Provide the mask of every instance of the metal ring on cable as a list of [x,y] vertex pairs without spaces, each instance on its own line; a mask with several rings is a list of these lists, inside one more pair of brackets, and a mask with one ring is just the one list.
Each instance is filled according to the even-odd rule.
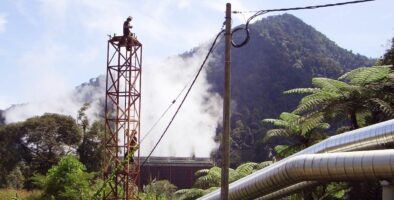
[[242,47],[243,46],[249,41],[250,37],[249,29],[246,27],[237,27],[239,28],[235,28],[232,32],[232,36],[235,32],[242,30],[244,30],[246,32],[246,36],[242,42],[238,44],[233,41],[233,39],[231,42],[233,47],[238,48]]

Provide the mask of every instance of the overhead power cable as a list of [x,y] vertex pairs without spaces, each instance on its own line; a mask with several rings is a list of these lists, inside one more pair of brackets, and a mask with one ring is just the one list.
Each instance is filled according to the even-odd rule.
[[[190,79],[187,83],[172,102],[170,104],[162,114],[156,121],[152,126],[147,132],[141,140],[140,144],[141,143],[150,135],[150,134],[157,125],[163,118],[167,113],[171,107],[175,104],[178,99],[185,90],[190,83],[193,82],[194,77],[193,79]],[[222,31],[220,32],[224,32],[223,31],[225,24],[224,22],[221,29]],[[194,76],[198,76],[199,72],[198,70]],[[215,45],[212,50],[213,51],[216,47]]]
[[170,104],[162,114],[152,126],[147,132],[141,140],[141,142],[139,143],[141,143],[149,136],[152,131],[163,118],[169,110],[176,102],[180,96],[182,94],[189,84],[190,83],[187,83],[180,92],[177,96]]
[[232,35],[233,34],[238,31],[243,30],[245,31],[246,35],[243,41],[239,43],[234,43],[236,42],[232,41],[232,45],[237,48],[244,46],[249,40],[250,39],[250,35],[248,27],[250,22],[255,18],[258,16],[265,14],[269,12],[284,11],[301,10],[310,9],[314,9],[328,7],[340,6],[344,5],[353,4],[363,3],[372,1],[376,1],[374,0],[359,0],[355,1],[351,1],[330,4],[318,5],[301,7],[285,8],[277,9],[273,9],[254,11],[233,11],[234,14],[251,13],[251,12],[255,13],[255,14],[248,18],[248,19],[244,27],[240,27],[236,28],[232,31]]
[[224,31],[222,25],[222,27],[221,31],[217,34],[208,52],[199,69],[182,100],[173,116],[158,140],[155,145],[151,151],[145,159],[141,166],[142,167],[144,166],[147,161],[159,144],[171,125],[179,111],[186,99],[194,85],[197,79],[206,63],[214,48],[219,37]]
[[[141,140],[140,144],[141,143],[150,135],[150,134],[160,121],[162,120],[169,110],[176,102],[181,95],[185,90],[190,83],[193,82],[194,77],[193,79],[190,79],[180,92],[178,94],[176,97],[164,111],[162,114],[156,121],[152,126],[147,132]],[[198,70],[194,76],[198,76],[199,71]],[[225,24],[223,22],[223,25],[221,29],[223,30]],[[215,46],[212,50],[213,50],[217,47]]]

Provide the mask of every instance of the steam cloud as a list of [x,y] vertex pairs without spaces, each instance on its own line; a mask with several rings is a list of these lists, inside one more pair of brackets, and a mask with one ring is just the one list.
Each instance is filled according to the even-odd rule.
[[[204,69],[197,80],[186,101],[176,117],[172,125],[153,154],[155,156],[176,156],[185,157],[194,155],[197,157],[209,157],[211,151],[218,146],[213,140],[218,123],[221,119],[221,97],[217,94],[208,93],[210,87],[206,78],[206,72]],[[193,78],[201,64],[206,54],[206,50],[200,50],[192,56],[194,57],[182,57],[178,56],[169,58],[164,62],[153,66],[149,66],[144,69],[143,76],[143,92],[142,96],[143,100],[142,111],[142,138],[162,113],[191,79]],[[179,98],[166,117],[162,119],[160,123],[141,144],[141,151],[142,155],[147,155],[159,138],[182,99],[183,98]],[[181,97],[185,94],[185,90]]]
[[[209,157],[211,152],[218,146],[214,141],[215,132],[219,121],[221,120],[221,97],[217,94],[213,94],[209,92],[210,86],[206,79],[206,71],[203,70],[182,108],[179,112],[172,125],[152,156],[171,156],[186,157],[190,156],[203,157]],[[141,138],[145,136],[147,132],[185,86],[193,78],[201,64],[207,52],[204,47],[191,56],[173,56],[160,63],[144,65],[142,77],[142,107]],[[91,102],[91,108],[87,111],[90,119],[94,119],[103,109],[100,103],[105,96],[105,77],[101,76],[96,79],[90,80],[90,84],[83,85],[72,92],[64,92],[66,95],[54,97],[41,101],[31,102],[21,105],[13,106],[5,111],[6,123],[22,121],[34,116],[38,116],[47,113],[56,113],[74,116],[77,117],[77,112],[86,101]],[[143,141],[141,145],[141,155],[146,156],[152,149],[167,125],[186,91],[185,89],[181,96],[165,116]]]

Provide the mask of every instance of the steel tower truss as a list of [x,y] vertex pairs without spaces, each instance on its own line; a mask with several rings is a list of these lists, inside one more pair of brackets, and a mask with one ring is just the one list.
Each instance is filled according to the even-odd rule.
[[104,191],[104,200],[126,200],[135,199],[138,191],[140,167],[140,153],[139,149],[140,131],[141,89],[142,46],[135,38],[126,41],[125,37],[115,36],[108,39],[107,52],[106,98],[105,103],[105,130],[104,145],[105,157],[103,167],[103,174],[107,187]]

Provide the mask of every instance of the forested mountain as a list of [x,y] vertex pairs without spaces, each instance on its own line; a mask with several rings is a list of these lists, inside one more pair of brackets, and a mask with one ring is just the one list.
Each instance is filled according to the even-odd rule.
[[[359,54],[355,54],[338,46],[324,35],[291,14],[284,14],[265,18],[250,25],[250,42],[240,48],[232,48],[232,134],[233,164],[248,160],[261,161],[269,154],[269,147],[261,144],[260,139],[265,134],[267,126],[261,124],[261,119],[276,117],[282,112],[293,110],[300,100],[294,96],[286,96],[282,92],[293,88],[310,86],[312,77],[317,77],[321,76],[335,78],[347,71],[362,66],[371,66],[375,61]],[[210,64],[208,76],[209,82],[213,85],[212,91],[222,94],[223,88],[223,80],[224,60],[223,56],[224,48],[223,41],[220,41],[214,53],[219,58]],[[233,35],[234,41],[240,41],[244,36],[242,30]]]

